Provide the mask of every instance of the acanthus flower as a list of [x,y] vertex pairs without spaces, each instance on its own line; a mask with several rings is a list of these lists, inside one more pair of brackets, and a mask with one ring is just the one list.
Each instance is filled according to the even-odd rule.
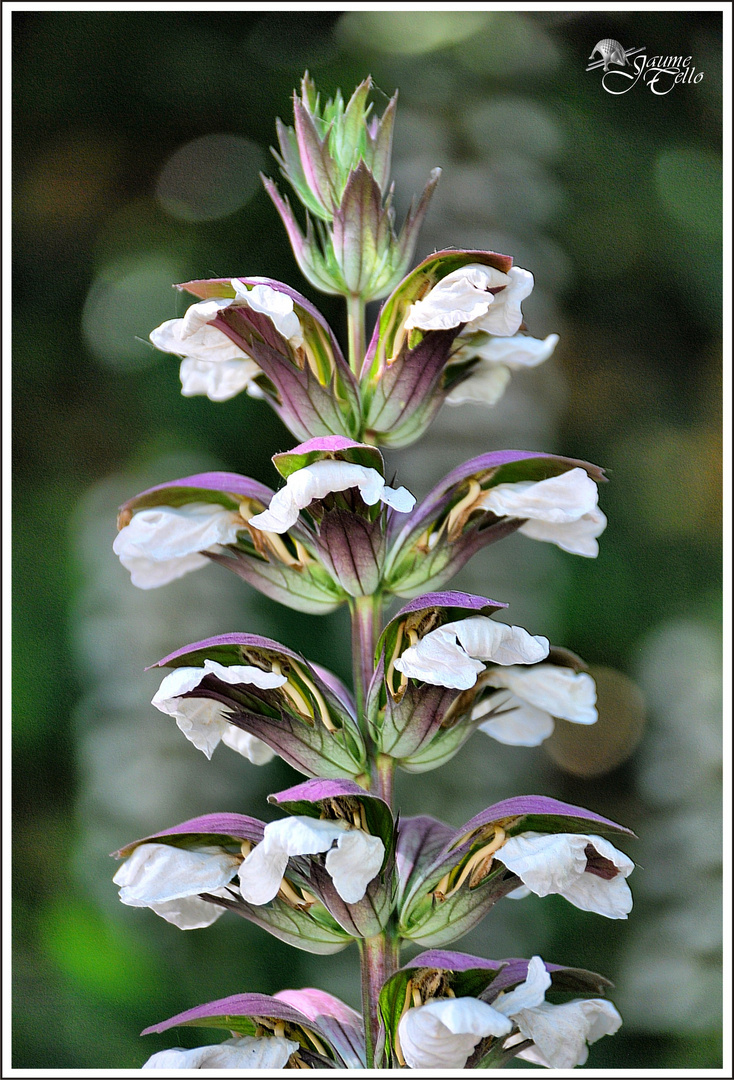
[[[555,981],[563,987],[566,968],[545,964],[538,955],[528,961],[507,961],[493,965],[500,971],[495,974],[487,961],[451,953],[425,953],[411,962],[414,1003],[399,1019],[394,1040],[397,1061],[415,1069],[479,1067],[480,1063],[502,1065],[515,1055],[550,1068],[572,1068],[585,1062],[588,1054],[587,1045],[617,1031],[622,1021],[612,1003],[598,998],[576,1000],[557,1005],[546,1002],[545,995]],[[486,969],[486,978],[492,980],[480,996],[441,996],[452,982],[461,987],[463,970],[469,974],[471,964],[477,963],[476,978]],[[428,964],[455,965],[458,970],[429,970]],[[594,977],[591,973],[568,973],[591,983]],[[425,1002],[420,990],[428,991]],[[519,982],[523,969],[526,977]]]
[[399,596],[410,597],[445,584],[479,549],[516,531],[563,546],[567,550],[592,557],[599,551],[596,539],[607,522],[597,505],[599,483],[605,479],[603,470],[587,462],[529,451],[500,451],[481,455],[452,470],[416,507],[407,522],[392,521],[384,575],[387,587]]
[[511,836],[497,853],[498,860],[517,876],[529,890],[539,896],[557,893],[581,910],[594,912],[612,919],[626,919],[632,907],[632,896],[626,880],[634,868],[634,862],[601,836],[572,833],[545,834],[529,831]]

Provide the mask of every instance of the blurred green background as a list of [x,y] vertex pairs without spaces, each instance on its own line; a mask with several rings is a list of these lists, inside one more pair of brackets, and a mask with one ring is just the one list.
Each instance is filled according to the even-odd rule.
[[[601,501],[610,521],[597,561],[576,558],[518,536],[480,554],[456,584],[511,603],[511,619],[580,653],[593,665],[603,694],[597,727],[558,731],[545,747],[519,751],[477,735],[446,770],[398,782],[403,813],[431,812],[458,826],[495,798],[536,791],[586,805],[635,829],[634,912],[626,923],[578,912],[556,897],[503,904],[457,947],[495,957],[541,953],[546,960],[593,968],[613,978],[624,1027],[592,1048],[588,1066],[599,1068],[715,1068],[721,1066],[721,611],[721,15],[714,12],[168,12],[44,11],[13,13],[14,307],[14,1067],[132,1069],[166,1045],[198,1045],[203,1032],[138,1039],[141,1028],[194,1004],[248,989],[319,985],[358,1005],[354,950],[324,960],[291,950],[229,913],[205,931],[184,934],[152,914],[119,905],[108,853],[125,842],[198,813],[227,809],[272,818],[265,796],[297,780],[284,763],[257,769],[221,748],[210,763],[148,704],[160,679],[142,669],[173,648],[211,633],[243,629],[273,636],[349,677],[345,613],[320,619],[288,613],[213,565],[154,593],[136,591],[111,552],[116,505],[150,484],[216,466],[277,486],[269,457],[293,440],[263,405],[242,395],[224,404],[180,397],[176,360],[150,348],[148,331],[185,308],[170,283],[197,277],[260,274],[287,280],[313,298],[343,336],[342,307],[305,286],[257,172],[278,173],[270,153],[276,116],[291,119],[290,95],[307,68],[327,95],[373,74],[377,109],[400,88],[394,157],[399,216],[436,164],[445,170],[415,257],[449,245],[505,250],[537,277],[524,313],[532,335],[562,334],[556,354],[542,369],[519,374],[497,408],[445,408],[427,439],[389,461],[417,496],[466,456],[497,448],[542,449],[593,460],[609,470]],[[612,97],[585,65],[595,43],[606,36],[654,54],[689,56],[704,80],[657,97],[643,86]]]

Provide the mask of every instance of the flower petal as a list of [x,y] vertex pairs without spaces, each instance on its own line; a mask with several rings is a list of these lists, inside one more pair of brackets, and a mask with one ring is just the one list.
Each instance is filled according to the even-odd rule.
[[226,852],[220,847],[206,847],[190,850],[166,844],[151,843],[139,845],[113,876],[113,881],[120,886],[120,900],[129,906],[144,907],[210,891],[228,883],[234,876],[240,863],[240,857]]
[[227,729],[223,732],[221,741],[226,745],[255,765],[263,765],[268,763],[276,756],[275,752],[263,741],[245,731],[227,723]]
[[[226,911],[225,907],[203,900],[198,895],[178,898],[166,902],[146,905],[158,915],[170,923],[183,930],[198,929],[211,925]],[[225,888],[207,889],[210,894],[228,897],[230,895]]]
[[501,399],[511,380],[511,373],[509,367],[499,364],[481,362],[472,372],[469,376],[450,391],[446,398],[447,403],[454,406],[472,402],[480,403],[491,406],[497,403]]
[[475,263],[470,263],[448,274],[437,283],[425,298],[412,304],[404,326],[407,331],[416,328],[426,331],[449,329],[464,323],[469,323],[485,315],[497,298],[488,289],[509,286],[510,278],[495,268]]
[[207,396],[212,402],[221,402],[229,400],[248,387],[252,380],[260,374],[260,369],[255,362],[245,357],[241,356],[237,358],[214,362],[191,357],[187,357],[182,360],[179,373],[182,386],[181,394],[187,397],[201,395]]
[[507,665],[522,663],[535,663],[545,658],[549,651],[549,642],[545,637],[531,635],[523,628],[497,622],[485,616],[479,615],[454,623],[446,624],[443,629],[451,629],[468,654],[478,660],[491,661],[496,664]]
[[537,520],[557,524],[566,524],[577,521],[585,514],[593,512],[599,502],[597,485],[582,468],[577,467],[555,476],[539,481],[526,481],[496,485],[486,492],[479,505],[500,517],[505,516]]
[[336,891],[345,903],[358,903],[363,897],[370,882],[379,873],[385,854],[385,847],[380,837],[371,835],[359,829],[352,829],[341,834],[338,838],[336,847],[328,851],[325,862],[327,872],[331,875]]
[[536,895],[543,896],[556,892],[582,910],[592,911],[610,918],[626,918],[632,907],[632,897],[625,879],[632,871],[635,863],[602,837],[568,833],[542,834],[528,832],[510,838],[497,853],[497,858],[523,882]]
[[517,530],[532,539],[556,544],[560,548],[570,553],[592,558],[598,557],[599,548],[597,538],[606,529],[607,520],[602,511],[597,508],[576,521],[568,524],[554,524],[536,520],[527,521]]
[[481,703],[472,712],[472,718],[476,719],[488,710],[500,710],[479,725],[479,729],[502,744],[516,746],[538,746],[553,733],[554,719],[549,714],[526,703],[508,692],[502,692]]
[[143,509],[135,513],[129,523],[118,532],[113,544],[113,551],[118,555],[123,566],[131,571],[133,585],[143,588],[156,587],[208,563],[201,552],[235,542],[238,531],[244,527],[235,511],[225,509],[218,503],[192,502],[180,507],[160,506]]
[[376,469],[353,463],[336,460],[320,460],[290,474],[287,479],[285,488],[280,489],[272,498],[268,510],[251,518],[248,524],[264,531],[284,533],[295,524],[300,510],[309,506],[315,500],[324,499],[328,494],[357,487],[363,500],[369,506],[381,501],[401,512],[410,512],[416,500],[405,488],[393,489],[386,485],[384,479]]
[[462,1069],[480,1039],[489,1036],[499,1037],[508,1034],[512,1028],[512,1022],[487,1003],[470,997],[429,1001],[424,1005],[409,1009],[402,1017],[398,1026],[398,1034],[403,1055],[409,1068],[443,1068]]
[[544,1002],[545,998],[545,992],[551,987],[551,976],[542,960],[539,956],[534,956],[528,963],[527,975],[525,981],[511,991],[500,995],[493,1002],[493,1008],[508,1017],[513,1017],[521,1010],[533,1008]]
[[519,1056],[554,1069],[570,1069],[585,1063],[588,1053],[586,1044],[595,1042],[604,1035],[616,1033],[623,1021],[612,1003],[602,999],[584,999],[557,1005],[545,1003],[526,1011],[521,1011],[514,1017],[522,1035],[533,1040],[535,1046]]
[[495,298],[494,302],[485,314],[480,316],[469,323],[465,329],[467,333],[482,330],[488,333],[501,336],[511,336],[516,334],[522,324],[521,302],[533,291],[534,279],[531,273],[519,267],[512,267],[508,272],[509,283]]
[[153,1055],[143,1064],[142,1069],[262,1069],[281,1070],[285,1068],[289,1058],[299,1047],[298,1043],[279,1036],[266,1037],[238,1036],[218,1044],[187,1050],[176,1048],[159,1052]]
[[404,652],[395,662],[395,668],[408,676],[436,685],[459,689],[467,689],[474,685],[477,677],[484,669],[483,661],[490,660],[498,664],[535,663],[547,656],[550,647],[546,638],[532,636],[522,628],[496,622],[485,616],[479,615],[445,625],[430,632]]
[[[223,665],[205,658],[203,667],[184,667],[176,668],[164,678],[151,703],[163,713],[174,717],[179,728],[189,740],[210,759],[214,750],[219,743],[232,729],[225,712],[226,706],[221,702],[212,698],[189,698],[182,696],[197,688],[207,675],[214,675],[221,681],[231,685],[253,685],[263,689],[277,688],[287,681],[285,676],[248,665]],[[256,748],[256,752],[263,762],[271,759]]]
[[531,666],[512,666],[491,670],[488,674],[489,685],[507,688],[515,698],[553,717],[587,725],[595,723],[598,718],[596,707],[596,688],[593,678],[586,672],[576,673],[570,668],[548,663],[541,663]]
[[231,283],[237,294],[238,302],[257,312],[267,315],[271,320],[276,330],[296,348],[303,344],[303,336],[300,321],[294,309],[293,299],[288,295],[265,284],[257,284],[249,289],[240,279],[234,278]]

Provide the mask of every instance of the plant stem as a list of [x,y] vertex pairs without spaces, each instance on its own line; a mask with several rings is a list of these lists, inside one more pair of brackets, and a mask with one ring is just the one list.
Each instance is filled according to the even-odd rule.
[[371,596],[362,596],[351,599],[350,606],[352,625],[352,655],[354,684],[358,716],[363,734],[367,732],[365,709],[367,693],[374,669],[374,656],[377,640],[381,631],[382,600],[379,594]]
[[366,345],[365,340],[365,306],[358,294],[346,296],[348,327],[348,355],[350,368],[358,378],[360,373],[364,359]]
[[389,928],[376,937],[359,940],[362,976],[362,1003],[365,1026],[366,1046],[366,1068],[380,1068],[382,1064],[381,1060],[376,1060],[380,1024],[378,1004],[380,990],[385,981],[397,970],[399,963],[399,942],[396,936]]

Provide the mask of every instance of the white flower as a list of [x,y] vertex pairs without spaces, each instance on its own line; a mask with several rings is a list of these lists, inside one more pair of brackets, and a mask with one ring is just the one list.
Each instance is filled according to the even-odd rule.
[[587,1043],[592,1044],[605,1035],[614,1035],[622,1023],[622,1019],[612,1002],[601,999],[579,999],[556,1006],[545,1002],[531,1009],[520,1012],[513,1017],[518,1026],[520,1035],[515,1036],[504,1045],[531,1037],[535,1045],[519,1053],[518,1057],[542,1066],[555,1069],[570,1069],[585,1063],[588,1056]]
[[175,718],[179,728],[191,742],[209,758],[221,740],[255,764],[263,764],[272,759],[274,753],[260,740],[232,726],[228,721],[224,705],[215,699],[182,696],[196,688],[207,675],[212,674],[225,683],[232,685],[253,685],[262,689],[272,689],[281,686],[287,681],[285,676],[247,665],[225,666],[205,658],[203,667],[178,667],[164,678],[151,703],[162,712]]
[[295,349],[304,343],[300,321],[295,311],[292,298],[285,293],[274,289],[266,284],[257,284],[251,288],[235,277],[230,283],[237,294],[236,304],[248,307],[252,310],[266,315],[270,318],[277,332],[283,336]]
[[595,912],[613,919],[626,919],[632,907],[632,897],[626,879],[634,868],[634,862],[600,836],[569,833],[545,834],[529,832],[509,838],[495,856],[525,884],[535,895],[542,896],[557,893],[582,910]]
[[243,390],[248,388],[253,379],[261,373],[256,363],[248,358],[217,361],[202,360],[192,357],[182,359],[180,367],[181,392],[184,397],[204,395],[214,402],[221,402],[231,399]]
[[415,497],[403,487],[394,489],[386,485],[384,479],[377,470],[359,464],[330,459],[317,461],[288,475],[285,487],[275,493],[267,510],[251,518],[248,525],[267,532],[284,533],[297,522],[300,509],[306,508],[313,500],[322,499],[331,493],[357,487],[365,504],[372,505],[380,501],[400,512],[406,513],[413,509]]
[[274,898],[280,887],[289,857],[327,852],[325,866],[333,881],[337,893],[347,903],[355,903],[362,899],[369,883],[380,870],[385,852],[382,840],[353,827],[343,820],[322,820],[304,816],[294,816],[270,823],[265,826],[263,841],[256,846],[245,859],[239,870],[240,891],[247,902],[257,905],[265,904]]
[[182,929],[192,929],[211,925],[223,912],[225,908],[200,899],[198,893],[222,894],[219,890],[235,877],[242,856],[228,853],[220,847],[206,846],[191,850],[161,843],[145,843],[139,845],[117,871],[113,879],[120,887],[119,899],[128,906],[150,908],[162,917]]
[[539,746],[554,730],[554,717],[585,725],[596,723],[598,716],[595,706],[596,690],[594,680],[586,673],[575,673],[572,669],[554,664],[541,663],[530,667],[514,666],[494,669],[489,673],[488,684],[505,689],[503,693],[495,694],[474,708],[472,715],[474,720],[488,710],[500,710],[478,728],[506,745]]
[[217,1044],[187,1050],[176,1048],[159,1052],[153,1055],[143,1064],[142,1069],[267,1069],[280,1070],[285,1069],[289,1058],[299,1047],[298,1043],[280,1036],[261,1037],[245,1036],[236,1036]]
[[527,518],[518,531],[533,539],[551,542],[568,552],[594,558],[598,555],[597,538],[606,526],[606,518],[598,507],[598,487],[583,468],[576,467],[562,474],[542,480],[500,484],[485,492],[476,506],[502,517]]
[[303,344],[302,329],[291,298],[267,285],[259,284],[249,289],[238,279],[232,279],[231,284],[237,294],[236,298],[217,298],[201,301],[190,306],[182,318],[166,321],[150,333],[150,340],[158,349],[181,356],[180,375],[183,396],[205,395],[214,402],[227,401],[244,389],[259,391],[253,381],[261,372],[260,368],[244,349],[232,341],[224,331],[211,324],[219,312],[231,306],[245,307],[268,316],[276,330],[296,348]]
[[495,300],[495,296],[486,290],[493,288],[505,288],[509,286],[510,280],[508,276],[495,268],[478,264],[468,264],[443,277],[424,298],[411,305],[405,324],[406,331],[416,328],[423,330],[449,329],[463,323],[467,323],[484,315]]
[[485,670],[485,660],[500,665],[532,664],[544,659],[550,650],[547,638],[531,635],[522,628],[497,622],[485,616],[478,615],[452,623],[448,623],[430,632],[406,650],[395,662],[395,668],[410,677],[435,685],[464,690],[473,686],[479,674]]
[[[534,284],[532,274],[518,267],[512,267],[506,275],[495,268],[479,264],[468,264],[447,275],[436,284],[424,298],[411,305],[405,324],[406,329],[436,330],[453,328],[461,324],[466,324],[463,332],[468,334],[481,330],[494,335],[509,336],[516,334],[522,323],[521,303],[531,292]],[[495,294],[487,290],[498,290]]]
[[410,1069],[463,1069],[480,1040],[489,1036],[500,1038],[508,1035],[515,1027],[520,1031],[504,1042],[505,1048],[531,1037],[536,1045],[518,1056],[552,1068],[571,1068],[587,1060],[586,1042],[592,1043],[606,1034],[613,1034],[621,1024],[621,1018],[612,1004],[598,999],[573,1001],[557,1006],[545,1002],[545,994],[551,985],[551,977],[539,955],[529,960],[526,980],[510,992],[501,992],[491,1005],[475,998],[438,999],[408,1010],[399,1021],[398,1036],[403,1056]]
[[434,1000],[424,1005],[408,1009],[399,1022],[398,1035],[403,1056],[410,1069],[463,1069],[467,1060],[481,1039],[490,1036],[498,1037],[506,1035],[512,1030],[512,1022],[485,1002],[471,997]]
[[478,356],[481,360],[473,369],[470,375],[448,394],[446,400],[449,405],[458,405],[468,402],[477,402],[492,406],[501,398],[511,378],[511,371],[526,367],[535,367],[551,356],[559,340],[558,334],[550,334],[543,340],[521,335],[509,337],[492,337],[486,343],[474,346],[467,344],[462,346],[454,356],[453,361]]
[[246,355],[221,329],[210,324],[217,317],[218,313],[232,304],[232,299],[210,299],[193,304],[187,310],[183,318],[168,320],[152,331],[149,336],[152,343],[160,350],[186,357],[213,362],[240,360]]
[[236,541],[238,531],[244,527],[236,511],[227,510],[219,504],[196,502],[179,507],[160,506],[139,510],[116,536],[113,547],[123,566],[130,571],[132,583],[142,589],[151,589],[164,585],[196,569],[207,565],[209,561],[202,553]]

